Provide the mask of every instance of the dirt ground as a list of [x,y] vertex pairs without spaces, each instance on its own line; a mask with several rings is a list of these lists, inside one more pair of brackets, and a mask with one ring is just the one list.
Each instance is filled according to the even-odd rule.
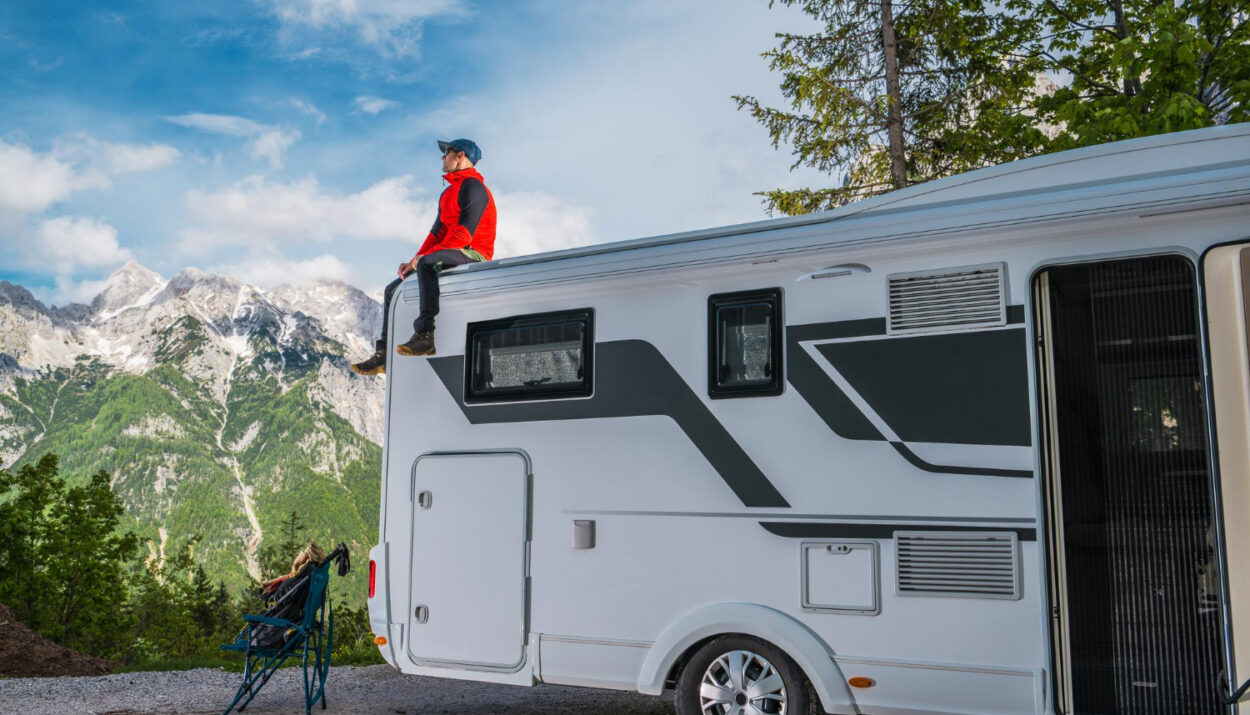
[[84,655],[50,642],[20,623],[5,605],[0,604],[0,676],[25,678],[33,677],[80,676],[97,676],[111,673],[116,667],[115,663]]

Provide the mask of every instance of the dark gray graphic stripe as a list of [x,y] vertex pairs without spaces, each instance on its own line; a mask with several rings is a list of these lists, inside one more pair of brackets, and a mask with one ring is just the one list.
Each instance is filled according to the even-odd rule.
[[775,535],[788,538],[818,538],[841,539],[859,538],[866,539],[892,539],[896,531],[1015,532],[1020,541],[1036,541],[1036,528],[948,525],[884,524],[844,523],[765,522],[759,523],[764,529]]
[[906,460],[914,466],[926,472],[944,474],[959,474],[1016,478],[1032,478],[1035,474],[1030,470],[1016,470],[959,466],[947,466],[935,465],[922,459],[903,443],[891,441],[891,446]]
[[568,420],[638,416],[668,416],[677,424],[746,507],[786,507],[790,505],[684,380],[653,345],[640,339],[597,343],[593,397],[582,399],[467,405],[463,401],[464,359],[462,355],[432,358],[428,362],[471,424]]
[[816,348],[902,442],[980,445],[1029,446],[1031,442],[1026,338],[1024,329],[989,330],[817,344]]
[[787,380],[829,427],[836,434],[846,439],[882,441],[886,438],[863,414],[800,344],[804,342],[885,334],[885,318],[790,326],[786,330],[787,350]]
[[[903,442],[1021,446],[1031,446],[1025,330],[972,331],[948,334],[904,336],[890,339],[817,344],[817,350],[830,361],[902,440],[890,440],[877,429],[816,361],[802,347],[801,343],[886,335],[886,321],[882,318],[791,326],[787,329],[788,381],[836,435],[849,439],[889,442],[904,459],[917,468],[931,473],[1024,478],[1034,476],[1031,470],[1021,470],[935,465],[921,458]],[[1023,326],[1024,307],[1008,306],[1008,324]]]

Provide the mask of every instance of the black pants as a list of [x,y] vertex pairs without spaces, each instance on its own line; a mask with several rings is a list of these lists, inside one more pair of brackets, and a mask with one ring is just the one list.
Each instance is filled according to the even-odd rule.
[[[476,262],[458,249],[445,249],[425,255],[418,260],[416,272],[419,289],[419,316],[414,320],[413,327],[415,332],[427,332],[434,330],[434,319],[439,311],[439,286],[438,275],[443,269]],[[388,335],[389,309],[393,295],[403,281],[398,278],[386,286],[384,291],[383,320],[380,342],[385,345]]]

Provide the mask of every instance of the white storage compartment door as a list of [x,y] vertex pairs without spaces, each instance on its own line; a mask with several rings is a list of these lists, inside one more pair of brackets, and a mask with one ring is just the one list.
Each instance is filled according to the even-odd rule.
[[515,452],[425,455],[416,461],[413,486],[413,531],[408,652],[414,663],[510,671],[524,664],[527,635],[527,573],[529,473],[526,457]]

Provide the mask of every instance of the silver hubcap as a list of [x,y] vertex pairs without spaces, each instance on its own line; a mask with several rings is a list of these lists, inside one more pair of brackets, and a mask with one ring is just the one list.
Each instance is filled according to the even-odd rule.
[[710,664],[703,676],[700,689],[700,704],[703,715],[784,715],[787,711],[787,693],[781,676],[770,662],[756,653],[742,650],[736,650],[721,655]]

